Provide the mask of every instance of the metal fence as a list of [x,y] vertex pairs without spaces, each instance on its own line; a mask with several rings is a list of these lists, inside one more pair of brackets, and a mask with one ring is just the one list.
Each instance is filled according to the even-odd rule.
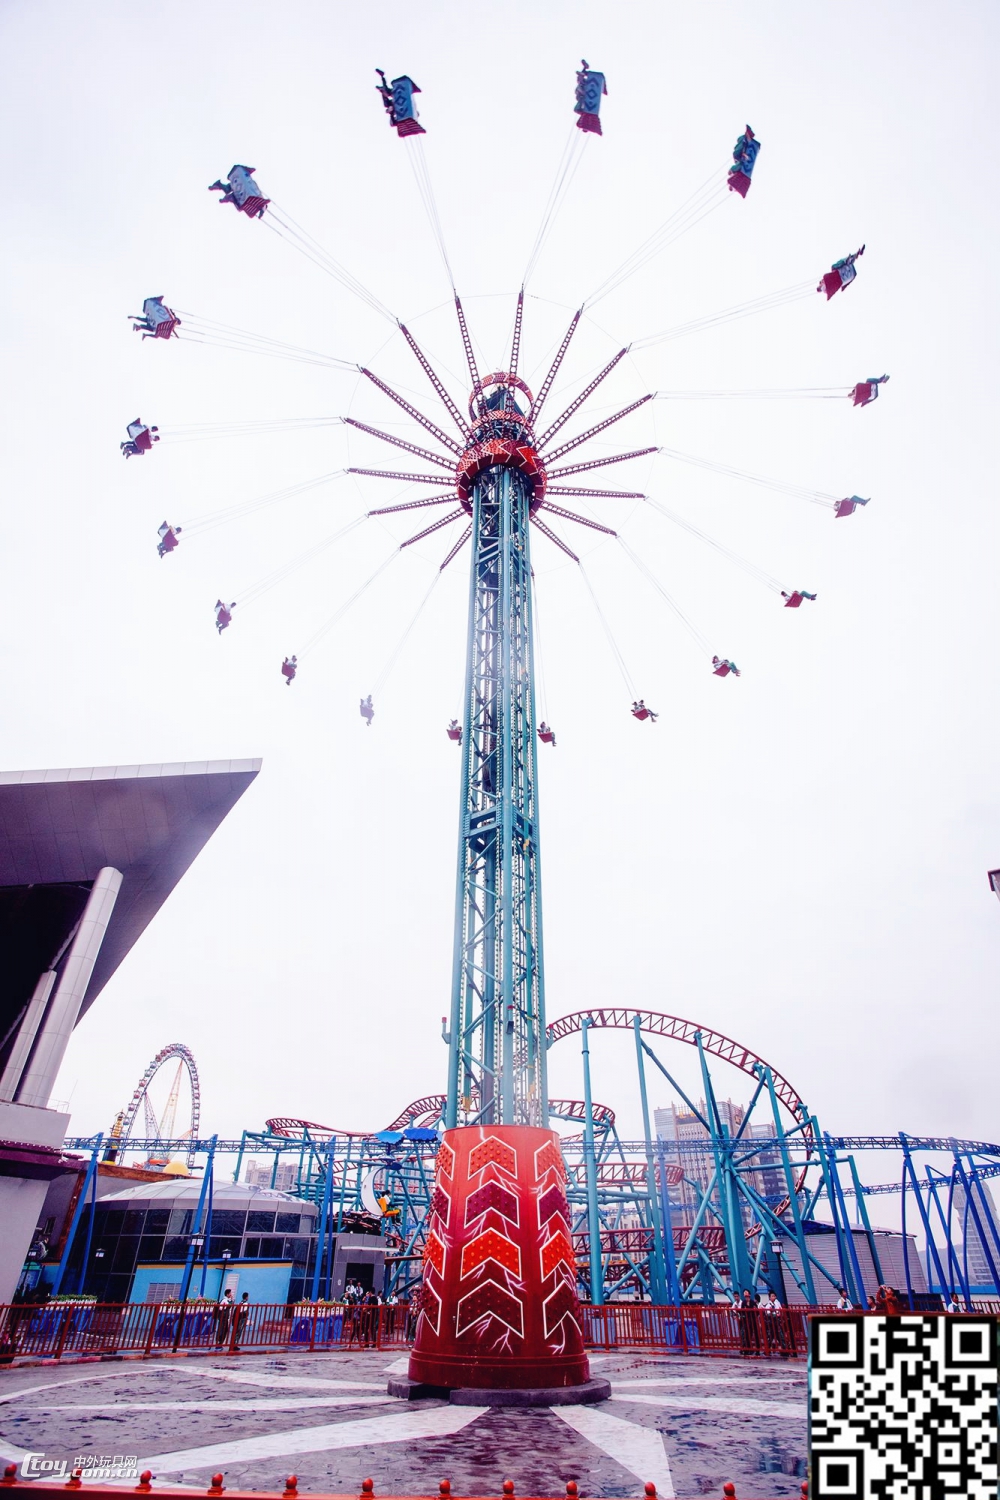
[[758,1308],[740,1309],[724,1305],[690,1304],[680,1308],[637,1303],[582,1307],[584,1336],[589,1349],[646,1349],[659,1353],[730,1355],[737,1353],[752,1357],[791,1357],[804,1355],[808,1347],[808,1313],[827,1310],[815,1307],[804,1311],[784,1309],[768,1312]]
[[[369,1306],[346,1304],[185,1304],[52,1302],[40,1305],[0,1306],[0,1364],[16,1359],[133,1354],[150,1355],[191,1350],[229,1352],[283,1350],[293,1353],[342,1349],[407,1349],[412,1343],[418,1318],[415,1304]],[[756,1358],[795,1358],[807,1353],[809,1315],[836,1312],[831,1306],[774,1310],[691,1303],[681,1308],[638,1303],[614,1303],[601,1306],[582,1305],[583,1339],[590,1350],[629,1350],[686,1355],[739,1355]]]
[[25,1357],[61,1358],[65,1355],[151,1354],[193,1349],[225,1351],[286,1349],[307,1351],[336,1348],[405,1348],[412,1340],[416,1320],[408,1305],[368,1307],[348,1304],[234,1304],[231,1308],[200,1304],[105,1304],[51,1302],[47,1304],[0,1307],[0,1362]]

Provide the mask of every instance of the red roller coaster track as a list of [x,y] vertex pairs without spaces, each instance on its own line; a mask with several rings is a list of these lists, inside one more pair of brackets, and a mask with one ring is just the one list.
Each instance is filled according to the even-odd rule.
[[[646,1033],[697,1046],[699,1039],[705,1052],[718,1057],[759,1081],[761,1070],[769,1065],[750,1049],[712,1029],[668,1014],[622,1007],[600,1007],[569,1014],[549,1024],[546,1033],[548,1045],[581,1031],[586,1020],[596,1027],[633,1030],[635,1016],[639,1017],[640,1029]],[[783,1075],[770,1068],[777,1098],[800,1123],[808,1127],[809,1119],[808,1111],[797,1092]]]

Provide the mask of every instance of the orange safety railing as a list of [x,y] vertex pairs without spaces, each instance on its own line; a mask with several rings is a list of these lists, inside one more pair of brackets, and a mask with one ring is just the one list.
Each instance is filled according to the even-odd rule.
[[105,1304],[54,1301],[38,1305],[0,1306],[0,1363],[27,1357],[58,1359],[68,1355],[151,1354],[194,1349],[227,1351],[287,1349],[307,1351],[338,1348],[405,1348],[412,1341],[416,1318],[407,1304],[367,1307],[354,1304],[235,1304],[230,1308],[202,1302]]
[[[69,1356],[152,1355],[173,1352],[331,1351],[355,1348],[404,1349],[412,1344],[418,1315],[414,1304],[367,1306],[346,1303],[238,1304],[226,1308],[210,1302],[104,1304],[55,1301],[38,1305],[0,1306],[0,1365],[27,1358],[58,1359]],[[780,1309],[771,1314],[762,1308],[743,1309],[722,1304],[686,1304],[683,1308],[658,1306],[647,1303],[612,1303],[598,1307],[582,1305],[584,1343],[594,1350],[625,1349],[677,1354],[791,1358],[804,1355],[808,1347],[808,1315],[836,1311],[831,1308]]]
[[[66,1500],[67,1494],[78,1493],[82,1496],[120,1496],[131,1493],[156,1495],[164,1500],[189,1500],[197,1492],[192,1485],[181,1489],[151,1483],[154,1477],[149,1469],[143,1472],[133,1489],[86,1483],[80,1477],[81,1470],[75,1470],[68,1482],[57,1484],[36,1480],[22,1481],[17,1478],[17,1466],[11,1463],[3,1470],[0,1487],[29,1488],[36,1500]],[[204,1494],[214,1500],[226,1494],[230,1500],[259,1500],[266,1491],[226,1490],[223,1473],[216,1473]],[[362,1481],[360,1495],[312,1495],[309,1500],[376,1500],[373,1480],[369,1478]],[[287,1477],[284,1490],[269,1492],[277,1500],[301,1500],[296,1475]],[[502,1482],[500,1500],[515,1500],[515,1483],[508,1479]],[[438,1484],[437,1500],[453,1500],[450,1481],[445,1479]],[[736,1488],[730,1481],[721,1485],[722,1500],[739,1500]],[[578,1482],[570,1480],[566,1483],[565,1500],[579,1500]],[[643,1500],[658,1500],[654,1483],[645,1483]],[[800,1495],[808,1498],[808,1481],[803,1481]],[[520,1497],[520,1500],[554,1500],[554,1497]],[[497,1497],[470,1497],[470,1500],[497,1500]],[[402,1497],[381,1497],[377,1500],[402,1500]]]
[[603,1349],[626,1348],[685,1354],[741,1354],[758,1357],[775,1355],[788,1357],[806,1354],[808,1347],[808,1314],[826,1309],[780,1309],[772,1313],[758,1308],[742,1309],[722,1304],[688,1304],[681,1308],[642,1304],[611,1304],[598,1307],[583,1306],[584,1336],[587,1347]]

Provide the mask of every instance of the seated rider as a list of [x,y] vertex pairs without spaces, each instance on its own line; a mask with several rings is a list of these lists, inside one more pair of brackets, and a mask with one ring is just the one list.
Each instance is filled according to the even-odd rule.
[[217,629],[220,634],[228,627],[231,622],[232,616],[232,611],[235,606],[235,601],[227,606],[220,598],[215,607]]
[[648,719],[655,723],[659,715],[651,710],[645,705],[644,700],[641,699],[633,703],[631,712],[637,719],[642,720]]
[[850,393],[855,406],[864,406],[876,400],[879,394],[879,385],[887,383],[890,377],[886,374],[881,377],[870,377],[866,380],[857,384]]
[[538,731],[539,737],[543,743],[551,744],[555,748],[556,740],[554,732],[548,724],[543,720],[539,725]]
[[160,539],[157,545],[158,555],[162,558],[176,548],[179,544],[179,535],[182,530],[181,527],[173,527],[164,521],[158,529],[158,535]]
[[391,124],[395,126],[396,122],[393,101],[393,90],[387,82],[384,70],[377,68],[375,70],[379,76],[381,81],[377,88],[382,98],[383,105],[389,115]]
[[804,600],[816,601],[817,595],[813,593],[803,590],[795,590],[790,593],[782,590],[780,595],[785,601],[785,607],[798,608]]
[[374,711],[372,701],[372,694],[367,697],[360,700],[360,714],[365,719],[367,727],[370,727],[374,716]]
[[727,659],[721,659],[717,656],[713,656],[712,661],[713,670],[714,674],[723,677],[731,673],[738,677],[741,675],[739,670],[734,663]]
[[281,672],[286,681],[286,685],[290,686],[296,675],[297,667],[297,656],[293,655],[284,659],[281,668]]
[[446,732],[449,738],[456,743],[461,743],[463,734],[462,727],[454,717],[450,722]]
[[157,426],[148,427],[138,419],[127,425],[128,440],[119,445],[126,458],[139,455],[151,450],[152,444],[160,440]]

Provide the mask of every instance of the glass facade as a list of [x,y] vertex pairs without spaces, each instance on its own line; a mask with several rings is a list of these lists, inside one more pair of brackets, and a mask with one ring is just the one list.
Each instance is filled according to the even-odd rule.
[[[104,1302],[127,1302],[136,1265],[160,1261],[183,1265],[189,1252],[195,1209],[130,1206],[97,1202],[90,1231],[91,1205],[85,1206],[76,1234],[62,1291],[82,1290]],[[293,1264],[289,1298],[294,1301],[301,1297],[313,1256],[312,1216],[288,1209],[250,1210],[219,1207],[205,1223],[208,1260],[219,1261],[227,1250],[231,1259],[290,1260]],[[89,1242],[88,1265],[82,1266]]]

